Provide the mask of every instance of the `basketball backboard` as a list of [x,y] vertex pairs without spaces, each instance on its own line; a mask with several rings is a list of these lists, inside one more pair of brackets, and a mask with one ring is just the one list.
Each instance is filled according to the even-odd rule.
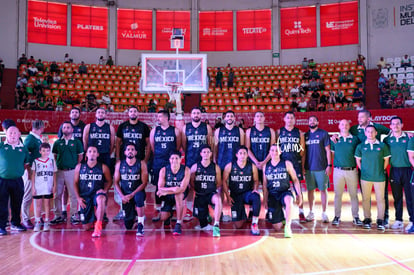
[[142,54],[141,60],[142,62],[142,72],[140,86],[140,91],[143,93],[168,93],[171,88],[171,83],[174,83],[180,86],[181,91],[184,93],[208,93],[207,64],[207,58],[205,54]]

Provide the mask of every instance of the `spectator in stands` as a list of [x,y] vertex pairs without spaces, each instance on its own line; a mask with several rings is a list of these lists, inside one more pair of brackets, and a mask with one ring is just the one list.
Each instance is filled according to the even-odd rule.
[[365,70],[366,67],[365,62],[366,58],[361,54],[358,54],[358,56],[356,62],[358,66],[363,66]]
[[23,95],[22,99],[18,102],[17,109],[18,110],[24,110],[28,109],[28,98],[26,93],[25,95]]
[[65,53],[64,59],[64,63],[72,63],[73,61],[74,60],[70,58],[68,53]]
[[35,64],[36,61],[35,60],[33,56],[29,56],[31,57],[27,60],[27,65],[30,65]]
[[51,97],[47,97],[46,102],[46,110],[51,111],[55,110],[55,107],[53,101]]
[[220,86],[220,89],[222,89],[223,72],[222,74],[221,70],[219,66],[217,73],[215,77],[216,83],[216,88]]
[[309,104],[309,111],[314,111],[316,110],[319,103],[320,95],[320,93],[318,91],[314,90],[311,95],[311,98]]
[[16,87],[16,88],[25,87],[26,87],[26,86],[28,82],[26,77],[22,74],[17,78]]
[[18,60],[18,67],[19,67],[24,64],[25,66],[28,62],[27,58],[25,54],[22,54],[20,58]]
[[43,90],[41,86],[39,85],[34,85],[33,90],[33,94],[35,95],[36,99],[41,99],[39,98],[43,96]]
[[360,90],[362,89],[355,89],[353,94],[352,96],[352,100],[354,103],[359,102],[363,102],[364,100],[364,95],[362,91]]
[[379,78],[378,81],[378,86],[380,89],[386,86],[388,82],[388,79],[383,75],[385,74],[381,73]]
[[411,67],[411,61],[408,55],[407,54],[403,56],[401,60],[401,67]]
[[314,68],[311,73],[311,77],[315,79],[319,79],[320,77],[319,72],[315,69],[317,68]]
[[300,86],[301,94],[302,92],[303,90],[303,94],[306,94],[309,90],[309,82],[310,81],[306,80],[302,82]]
[[4,70],[5,67],[3,63],[3,61],[0,57],[0,88],[2,85]]
[[53,73],[53,83],[58,84],[60,84],[61,80],[61,78],[58,73],[54,72],[56,73]]
[[392,107],[397,108],[403,108],[405,104],[404,99],[401,93],[399,93],[397,97],[394,100],[394,106]]
[[329,102],[326,106],[326,111],[335,111],[334,105],[330,103]]
[[37,101],[36,97],[32,94],[29,94],[29,96],[27,102],[27,109],[32,110],[36,110],[37,105]]
[[283,97],[283,89],[279,84],[278,88],[276,88],[273,90],[275,98],[278,98],[279,99]]
[[334,91],[332,90],[329,91],[328,103],[331,104],[335,104],[336,102],[336,96]]
[[309,68],[313,70],[314,69],[316,68],[316,64],[314,60],[315,59],[310,59],[309,62]]
[[320,102],[317,106],[317,111],[326,111],[326,105],[324,103]]
[[406,79],[403,79],[403,83],[400,86],[401,93],[402,93],[405,99],[407,99],[410,94],[411,85],[407,83]]
[[364,102],[360,102],[359,104],[355,109],[355,110],[360,111],[365,109],[365,107],[363,103]]
[[308,86],[310,91],[317,91],[318,89],[318,84],[315,78],[312,78],[310,82],[309,81],[309,86]]
[[297,84],[295,84],[290,91],[290,97],[296,96],[297,98],[299,95],[299,89]]
[[413,108],[414,106],[414,101],[411,96],[407,96],[409,97],[405,100],[405,105],[404,103],[405,108]]
[[346,77],[346,81],[347,83],[351,83],[354,82],[354,76],[352,72],[348,72]]
[[299,101],[300,99],[299,100],[295,94],[293,97],[293,99],[290,105],[290,111],[294,112],[298,112]]
[[396,89],[396,86],[398,82],[395,73],[394,76],[393,74],[389,80],[388,79],[389,84],[389,88],[392,89]]
[[255,89],[253,86],[252,93],[253,98],[255,98],[255,99],[259,97],[260,93],[260,88],[257,86]]
[[323,81],[321,81],[323,80],[319,78],[318,80],[317,78],[317,89],[321,91],[325,90],[325,85]]
[[81,65],[79,65],[78,72],[78,73],[82,75],[83,74],[87,74],[87,68],[83,60],[81,63]]
[[111,105],[111,98],[108,91],[106,91],[102,97],[101,100],[102,104],[104,104],[108,109],[109,105]]
[[219,128],[223,125],[222,123],[222,119],[220,116],[216,118],[215,122],[214,129],[218,129]]
[[346,111],[350,111],[354,110],[353,104],[350,102],[349,102],[345,104],[344,109]]
[[311,78],[312,73],[309,69],[305,69],[302,74],[302,79],[305,80],[310,80]]
[[37,103],[37,110],[45,110],[47,106],[46,107],[46,102],[44,97],[42,96]]
[[50,65],[50,72],[51,74],[55,73],[59,73],[60,71],[59,67],[56,62],[57,61],[53,61]]
[[390,94],[393,99],[397,98],[398,95],[402,93],[401,92],[399,88],[399,85],[396,85],[391,88],[390,86]]
[[390,68],[391,66],[390,64],[385,61],[384,57],[380,57],[380,59],[377,64],[378,69],[381,70],[386,68]]
[[103,56],[100,56],[98,63],[100,65],[105,65],[106,63],[106,62]]
[[248,99],[246,100],[253,98],[253,95],[251,91],[250,87],[248,87],[245,93],[245,99]]
[[229,88],[233,87],[234,83],[234,72],[232,68],[231,67],[229,72],[227,86]]
[[29,76],[36,76],[38,72],[38,70],[36,66],[34,66],[36,65],[32,63],[28,69],[27,69]]
[[347,79],[347,76],[345,72],[341,72],[340,76],[339,76],[338,80],[340,84],[345,83],[346,83]]
[[308,103],[306,99],[304,98],[306,97],[301,97],[299,102],[298,103],[298,111],[302,112],[306,112],[307,111]]
[[35,65],[39,72],[43,72],[44,70],[44,64],[43,64],[41,59],[38,59],[37,63]]
[[337,103],[343,103],[341,104],[347,103],[347,101],[345,97],[344,96],[344,91],[342,90],[338,90],[337,95],[336,93],[336,98],[335,98]]
[[109,56],[107,62],[106,60],[106,65],[113,66],[114,64],[112,57],[113,56]]
[[60,97],[58,97],[56,101],[56,111],[63,111],[63,106],[64,108],[65,104],[62,98]]
[[309,63],[306,57],[305,56],[302,62],[302,69],[308,69],[309,65]]
[[325,93],[321,93],[321,95],[319,99],[319,102],[325,104],[325,106],[328,102],[329,96],[325,95]]
[[98,109],[98,104],[96,100],[97,100],[96,96],[94,95],[94,91],[91,91],[86,97],[87,107],[87,111],[92,112],[96,111],[97,107]]
[[151,113],[155,113],[156,111],[156,104],[154,100],[155,99],[150,99],[149,103],[148,104],[148,112]]

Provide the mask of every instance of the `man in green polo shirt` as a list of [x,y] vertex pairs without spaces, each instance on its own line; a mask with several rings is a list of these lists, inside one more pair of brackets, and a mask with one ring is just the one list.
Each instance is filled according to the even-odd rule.
[[77,199],[74,187],[75,166],[82,160],[84,150],[81,141],[73,137],[73,127],[70,121],[67,121],[62,124],[62,137],[54,143],[52,151],[55,155],[58,170],[57,175],[57,193],[55,196],[55,209],[56,207],[55,218],[51,222],[51,224],[57,224],[62,223],[65,221],[62,215],[62,194],[65,185],[67,187],[70,199],[70,205],[71,223],[76,224],[81,223],[77,214]]
[[374,185],[375,192],[377,203],[377,230],[385,230],[384,222],[385,202],[384,194],[386,177],[384,172],[389,164],[390,154],[388,146],[377,139],[376,140],[377,132],[373,125],[369,125],[365,127],[366,141],[358,145],[355,152],[356,163],[361,170],[361,180],[362,202],[364,214],[364,229],[371,229],[371,194],[372,186]]
[[402,131],[403,126],[402,119],[396,116],[391,119],[390,127],[392,131],[392,133],[384,139],[384,143],[388,145],[390,149],[391,157],[390,162],[391,166],[390,173],[390,182],[394,200],[395,214],[395,221],[391,228],[395,230],[402,230],[404,225],[403,222],[403,193],[405,193],[407,209],[409,216],[409,223],[405,230],[410,229],[414,220],[414,215],[412,211],[411,181],[412,174],[412,170],[407,151],[409,140],[410,140],[407,134]]
[[21,225],[21,221],[20,217],[22,201],[24,190],[24,184],[22,178],[25,168],[27,168],[29,164],[29,154],[26,148],[19,140],[21,134],[17,127],[11,125],[6,132],[6,141],[0,143],[0,235],[7,235],[6,226],[8,218],[9,208],[9,198],[10,196],[11,219],[11,230],[18,231],[26,231],[25,227]]
[[[35,159],[41,156],[39,149],[42,142],[42,134],[44,131],[44,121],[35,119],[32,123],[32,129],[31,131],[24,141],[25,146],[29,152],[29,162],[30,168]],[[27,169],[23,175],[24,189],[24,194],[22,204],[22,222],[24,226],[28,229],[33,229],[34,226],[30,220],[30,208],[33,200],[32,195],[31,169]]]
[[[410,163],[411,167],[414,167],[414,138],[411,138],[408,143],[407,150]],[[411,193],[411,197],[414,198],[414,188],[413,179],[412,177],[410,181]],[[414,233],[414,226],[413,222],[410,222],[409,225],[411,224],[411,227],[406,231],[411,234]],[[414,202],[411,207],[411,212],[414,213]],[[409,190],[405,190],[405,192],[410,192]]]
[[360,142],[358,138],[349,133],[350,125],[348,120],[342,119],[338,125],[340,132],[336,143],[331,141],[331,149],[332,157],[334,160],[334,168],[333,179],[335,195],[334,201],[335,209],[335,216],[332,222],[332,225],[339,225],[342,205],[342,196],[344,191],[345,183],[347,186],[347,190],[348,190],[351,202],[351,208],[353,219],[353,225],[362,226],[362,222],[359,218],[358,185],[358,172],[356,168],[356,163],[354,155],[356,147]]

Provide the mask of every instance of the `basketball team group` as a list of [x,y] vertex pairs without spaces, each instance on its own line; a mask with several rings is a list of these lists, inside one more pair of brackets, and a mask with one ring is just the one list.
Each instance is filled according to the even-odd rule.
[[[349,216],[354,226],[369,229],[374,225],[378,231],[396,230],[414,233],[414,185],[413,181],[414,151],[414,140],[411,133],[404,132],[402,119],[396,116],[391,119],[390,128],[372,122],[370,111],[364,110],[358,112],[358,124],[351,127],[348,120],[340,120],[337,134],[330,136],[327,131],[319,128],[319,117],[309,116],[307,133],[296,128],[295,114],[289,111],[283,115],[284,126],[276,130],[265,125],[265,113],[255,112],[252,128],[245,131],[236,125],[236,114],[230,110],[224,113],[222,126],[214,130],[202,120],[202,113],[199,107],[192,108],[190,122],[179,128],[170,125],[170,114],[163,110],[156,113],[157,126],[152,129],[138,118],[138,109],[132,105],[128,110],[128,120],[119,125],[117,132],[106,120],[106,110],[97,108],[95,122],[86,125],[80,118],[80,110],[75,107],[70,111],[69,119],[60,126],[57,139],[52,147],[42,136],[45,126],[42,120],[33,120],[31,132],[23,141],[19,130],[13,120],[5,120],[2,124],[7,139],[0,143],[0,235],[7,235],[9,231],[48,231],[52,226],[65,223],[69,217],[72,224],[83,224],[84,229],[93,231],[92,238],[101,237],[107,216],[108,192],[114,186],[114,199],[120,209],[114,220],[123,220],[126,229],[136,229],[136,236],[144,236],[146,189],[148,183],[155,185],[155,214],[151,217],[153,222],[162,222],[162,226],[171,226],[174,235],[182,235],[182,223],[195,216],[198,220],[197,230],[212,231],[212,237],[220,237],[220,222],[232,222],[235,229],[248,225],[252,235],[260,235],[259,220],[261,209],[265,209],[265,219],[272,224],[275,230],[284,230],[284,237],[292,238],[293,203],[299,206],[299,223],[313,222],[317,219],[340,227],[343,194],[346,190],[349,194],[351,207]],[[331,173],[334,187],[334,216],[331,220],[327,214],[329,185]],[[306,182],[309,211],[305,217],[301,184],[302,179]],[[319,190],[322,212],[315,216],[315,189]],[[394,201],[394,211],[388,209],[388,184],[390,184]],[[373,186],[375,191],[376,221],[371,214],[371,198]],[[409,219],[408,224],[404,224],[404,195]],[[31,223],[30,210],[33,203],[35,222]],[[389,225],[389,213],[395,211],[395,219]],[[362,199],[362,219],[359,212],[359,195]]]

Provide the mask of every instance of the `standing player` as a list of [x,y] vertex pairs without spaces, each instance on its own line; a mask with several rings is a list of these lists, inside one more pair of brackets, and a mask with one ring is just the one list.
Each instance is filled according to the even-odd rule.
[[236,156],[237,160],[226,165],[223,174],[223,191],[228,201],[231,205],[232,220],[235,224],[236,228],[241,228],[247,218],[245,210],[245,204],[252,205],[253,211],[253,215],[251,229],[251,235],[260,235],[260,231],[258,227],[258,223],[261,205],[260,196],[258,192],[259,181],[257,169],[255,165],[248,161],[248,149],[244,146],[240,146],[236,152]]
[[[281,151],[280,159],[287,160],[291,162],[296,172],[299,181],[303,180],[303,175],[305,159],[305,142],[304,133],[295,127],[296,120],[294,112],[286,112],[284,115],[284,126],[277,131],[278,141]],[[301,200],[301,204],[299,204],[299,221],[302,223],[306,222],[303,207],[303,197]],[[299,193],[295,194],[299,197]],[[302,197],[302,192],[300,194]]]
[[271,160],[265,165],[263,175],[263,204],[266,209],[268,209],[269,219],[275,229],[280,231],[284,218],[283,207],[285,208],[286,222],[284,231],[284,235],[287,239],[292,237],[291,224],[291,212],[293,205],[293,195],[290,189],[290,180],[292,181],[297,195],[296,198],[296,204],[301,205],[302,198],[299,181],[296,175],[295,169],[290,161],[282,160],[280,158],[280,149],[277,144],[273,144],[270,148],[270,152]]
[[172,235],[180,235],[182,232],[181,225],[186,207],[186,198],[188,194],[188,187],[190,179],[190,169],[184,165],[181,165],[181,153],[175,150],[171,152],[170,151],[169,164],[162,168],[159,173],[158,189],[157,194],[164,203],[161,209],[161,219],[164,223],[164,225],[168,225],[173,214],[173,207],[176,207],[177,221]]
[[[150,141],[151,149],[153,153],[153,173],[152,177],[153,183],[158,187],[159,178],[159,174],[161,169],[169,164],[170,153],[173,151],[179,150],[181,146],[181,136],[179,130],[169,124],[170,116],[169,112],[164,110],[160,110],[157,115],[157,120],[159,125],[152,129],[150,133]],[[157,210],[161,208],[161,201],[157,194],[157,189],[155,195],[156,206]],[[161,220],[159,215],[153,218],[154,222]]]
[[138,227],[136,235],[142,237],[144,233],[143,229],[144,225],[145,188],[148,182],[148,175],[146,163],[145,161],[137,159],[137,151],[134,143],[129,143],[125,145],[124,155],[127,156],[125,160],[118,161],[115,167],[114,179],[115,187],[122,201],[122,208],[125,213],[124,224],[127,229],[132,229],[137,212],[138,215]]
[[88,146],[86,153],[86,162],[77,165],[75,171],[74,187],[78,203],[80,207],[81,219],[83,225],[86,230],[91,229],[95,220],[96,220],[94,230],[92,237],[101,237],[102,223],[107,197],[107,193],[112,184],[112,180],[109,168],[105,164],[98,162],[99,153],[97,148],[93,146]]
[[[85,127],[85,123],[81,120],[80,119],[80,109],[77,107],[72,107],[72,108],[69,115],[70,119],[70,123],[72,124],[73,130],[73,137],[80,140],[82,143],[83,141],[83,132]],[[59,129],[58,134],[58,138],[61,138],[63,134],[62,131],[63,124],[62,124]]]
[[327,224],[329,221],[326,211],[328,203],[327,193],[327,189],[329,186],[329,176],[331,173],[331,162],[330,141],[328,133],[324,130],[318,128],[319,122],[317,116],[309,116],[309,126],[310,130],[305,134],[306,152],[305,168],[306,170],[306,181],[310,211],[306,221],[314,221],[314,215],[313,211],[314,203],[314,191],[317,187],[321,192],[322,215],[322,221]]
[[221,172],[219,167],[215,163],[211,161],[212,153],[211,149],[209,145],[202,145],[200,148],[201,161],[200,161],[191,166],[191,186],[195,189],[194,209],[193,213],[199,220],[201,229],[206,230],[210,230],[207,218],[209,213],[209,205],[214,205],[214,218],[213,237],[219,237],[220,235],[219,221],[222,210],[222,204],[221,195],[217,193],[217,189],[221,194]]

